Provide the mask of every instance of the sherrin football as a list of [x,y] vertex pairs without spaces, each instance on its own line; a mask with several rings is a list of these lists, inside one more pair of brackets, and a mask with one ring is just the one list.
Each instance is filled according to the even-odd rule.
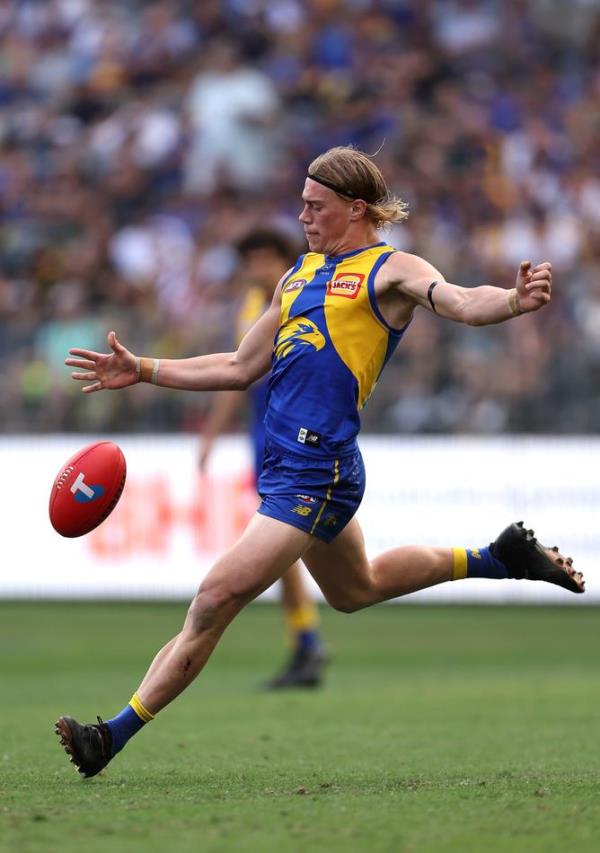
[[104,521],[115,507],[121,495],[126,480],[126,462],[121,449],[111,441],[101,441],[86,446],[69,459],[59,472],[53,483],[49,504],[49,513],[51,524],[60,535],[70,538],[79,537],[91,531]]

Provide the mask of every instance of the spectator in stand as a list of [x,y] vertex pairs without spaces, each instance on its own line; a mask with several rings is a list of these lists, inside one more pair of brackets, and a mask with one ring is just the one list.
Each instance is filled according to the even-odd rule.
[[188,153],[185,185],[187,190],[207,195],[214,191],[222,181],[228,186],[247,191],[257,190],[267,183],[278,159],[278,130],[277,120],[278,98],[274,85],[264,73],[242,62],[237,46],[232,41],[218,40],[211,45],[202,60],[203,67],[194,80],[187,101],[192,137]]

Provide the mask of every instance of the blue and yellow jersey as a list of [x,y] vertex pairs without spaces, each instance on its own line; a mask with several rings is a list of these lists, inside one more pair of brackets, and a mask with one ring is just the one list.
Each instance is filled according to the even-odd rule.
[[282,285],[281,323],[275,339],[266,418],[266,430],[271,439],[297,453],[318,456],[328,456],[353,451],[360,424],[359,412],[368,400],[383,368],[399,342],[405,329],[393,329],[386,322],[376,304],[374,282],[377,271],[394,251],[388,244],[379,244],[335,257],[312,253],[301,256]]

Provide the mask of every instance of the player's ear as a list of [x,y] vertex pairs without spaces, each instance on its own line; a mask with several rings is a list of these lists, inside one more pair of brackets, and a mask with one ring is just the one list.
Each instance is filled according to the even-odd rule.
[[351,204],[351,208],[350,212],[352,221],[355,221],[361,218],[365,215],[367,204],[364,200],[360,199],[355,199]]

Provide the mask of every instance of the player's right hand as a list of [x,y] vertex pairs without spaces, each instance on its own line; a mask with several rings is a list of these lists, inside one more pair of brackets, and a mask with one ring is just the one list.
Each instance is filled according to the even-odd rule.
[[518,270],[515,287],[517,292],[520,311],[526,313],[537,310],[550,302],[552,293],[552,266],[550,262],[542,262],[533,267],[531,261],[522,261]]
[[106,338],[113,353],[105,354],[83,349],[75,348],[69,350],[70,355],[78,357],[65,359],[65,364],[77,368],[79,372],[73,372],[71,375],[74,380],[92,382],[81,389],[85,393],[108,389],[118,389],[134,384],[138,381],[136,369],[136,357],[119,342],[115,332],[111,330]]

